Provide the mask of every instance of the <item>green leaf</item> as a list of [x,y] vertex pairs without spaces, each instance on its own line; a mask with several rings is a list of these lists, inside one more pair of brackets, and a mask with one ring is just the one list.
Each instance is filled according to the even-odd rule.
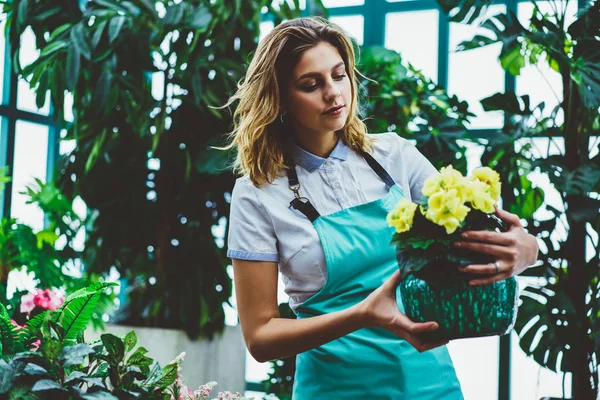
[[130,331],[126,336],[124,340],[125,346],[125,352],[129,352],[136,346],[137,342],[137,337],[135,331]]
[[15,372],[11,366],[4,361],[5,360],[0,359],[0,394],[7,393],[11,388],[14,380],[16,376]]
[[449,14],[449,20],[455,22],[464,22],[470,24],[480,17],[487,7],[492,4],[492,0],[436,0],[445,13]]
[[49,244],[47,245],[53,246],[58,238],[59,237],[54,230],[47,229],[38,232],[35,234],[37,241],[37,248],[41,250],[43,247],[44,243]]
[[185,9],[185,4],[183,1],[182,3],[174,4],[168,7],[165,17],[163,19],[164,24],[167,25],[174,26],[180,24],[181,21],[184,15]]
[[126,20],[125,16],[119,15],[112,18],[111,19],[109,23],[108,32],[109,42],[113,44],[114,41],[119,35],[124,24]]
[[128,8],[124,7],[123,7],[117,2],[109,0],[93,0],[94,2],[95,3],[116,12],[122,12],[126,13],[129,12]]
[[32,363],[28,363],[25,368],[24,371],[26,374],[34,376],[47,375],[48,371],[44,368],[36,364]]
[[140,16],[141,12],[140,8],[136,6],[136,5],[129,1],[121,1],[120,6],[128,11],[131,15],[136,16]]
[[165,366],[162,370],[162,377],[156,382],[156,386],[163,389],[171,385],[176,379],[178,375],[178,365],[175,363]]
[[65,40],[60,40],[58,41],[54,41],[49,43],[49,44],[42,48],[40,55],[40,57],[42,57],[47,56],[60,50],[66,48],[70,46],[69,42]]
[[520,47],[516,46],[507,53],[500,57],[500,61],[503,68],[504,69],[513,75],[516,76],[520,75],[520,71],[525,65],[525,59],[521,52]]
[[105,141],[107,137],[107,132],[105,129],[100,136],[95,138],[94,144],[90,153],[87,160],[85,167],[85,173],[88,174],[91,170],[95,164],[100,155]]
[[202,99],[202,80],[201,76],[200,71],[198,71],[192,75],[192,90],[195,104],[200,104],[200,103]]
[[38,391],[59,390],[64,391],[63,387],[58,383],[54,381],[47,379],[42,379],[44,380],[37,381],[33,386],[31,390],[32,391]]
[[476,35],[470,40],[461,42],[456,49],[457,52],[475,49],[487,46],[498,42],[499,40],[491,38],[481,35]]
[[21,0],[19,1],[18,10],[18,17],[17,22],[19,27],[21,27],[17,29],[20,30],[24,28],[28,18],[28,4],[29,0]]
[[134,352],[127,361],[128,364],[142,367],[144,366],[148,366],[152,365],[153,361],[151,358],[144,356],[149,351],[140,345]]
[[143,386],[154,387],[156,382],[162,377],[162,371],[158,362],[155,362],[149,372],[147,379],[143,382]]
[[83,55],[87,60],[91,60],[91,49],[86,29],[82,23],[77,23],[71,31],[70,37],[73,45],[78,48],[79,53]]
[[78,366],[84,364],[86,357],[95,352],[88,344],[80,343],[72,346],[65,346],[62,350],[61,354],[59,357],[60,360],[64,361],[64,367]]
[[109,95],[112,87],[113,75],[109,68],[105,68],[102,72],[94,90],[93,97],[93,102],[95,106],[98,113],[103,113],[108,100]]
[[201,30],[203,31],[207,29],[209,25],[213,18],[212,14],[208,8],[203,5],[199,5],[196,9],[190,16],[188,25],[194,29]]
[[87,288],[81,289],[67,297],[63,305],[56,314],[53,319],[60,322],[61,326],[65,329],[65,340],[70,341],[74,341],[78,336],[86,327],[89,322],[94,311],[100,295],[105,289],[116,284],[112,282],[105,282],[91,285]]
[[2,350],[2,355],[8,355],[13,354],[16,352],[19,345],[19,336],[17,332],[16,328],[12,323],[9,318],[2,316],[0,319],[0,330]]
[[75,46],[71,46],[68,51],[67,55],[66,76],[66,86],[68,90],[72,91],[76,88],[79,78],[81,62],[80,61],[80,53],[79,49]]
[[521,107],[518,99],[514,92],[509,91],[504,93],[497,93],[489,97],[482,100],[481,101],[482,106],[485,111],[503,111],[510,115],[532,115],[532,111],[529,109],[528,100],[523,99],[525,106]]
[[102,35],[107,25],[107,22],[108,21],[104,20],[99,23],[94,32],[92,37],[91,46],[94,51],[97,47],[102,37]]
[[62,9],[61,7],[55,7],[45,11],[34,16],[34,21],[45,21],[51,17],[55,15],[60,13]]
[[95,392],[87,394],[82,395],[81,398],[87,400],[119,400],[119,398],[115,396],[108,392],[102,391],[97,391],[99,392]]
[[117,362],[123,360],[125,352],[125,346],[122,340],[118,337],[112,334],[102,334],[101,337],[102,342],[110,356],[114,358]]

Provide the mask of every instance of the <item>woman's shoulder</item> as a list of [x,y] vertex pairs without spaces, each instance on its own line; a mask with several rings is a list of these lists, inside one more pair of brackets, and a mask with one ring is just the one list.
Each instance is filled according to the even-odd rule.
[[253,183],[248,174],[238,177],[235,182],[232,193],[232,200],[234,199],[243,197],[258,200],[264,196],[270,196],[274,194],[282,184],[285,178],[283,175],[279,174],[272,183],[268,183],[268,182],[258,186]]
[[412,146],[412,143],[408,140],[400,136],[394,132],[385,132],[381,133],[369,133],[368,136],[373,139],[373,144],[375,155],[388,156],[397,152],[401,152],[405,146]]

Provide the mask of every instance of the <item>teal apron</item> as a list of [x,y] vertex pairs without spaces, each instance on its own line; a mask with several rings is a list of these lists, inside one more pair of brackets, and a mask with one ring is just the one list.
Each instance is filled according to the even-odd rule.
[[[364,328],[301,354],[297,356],[293,396],[294,400],[325,399],[363,399],[450,400],[463,399],[462,391],[446,346],[420,353],[407,342],[389,331],[379,328]],[[346,309],[360,302],[389,278],[398,267],[394,247],[389,244],[394,230],[387,225],[386,215],[403,196],[402,191],[378,162],[366,152],[362,156],[389,188],[388,194],[380,199],[346,209],[321,217],[309,201],[298,194],[299,183],[294,167],[287,170],[290,187],[296,195],[290,206],[303,213],[312,221],[320,239],[325,255],[328,278],[323,288],[299,306],[296,312],[298,318],[306,318]],[[400,310],[405,311],[398,292],[397,301]]]

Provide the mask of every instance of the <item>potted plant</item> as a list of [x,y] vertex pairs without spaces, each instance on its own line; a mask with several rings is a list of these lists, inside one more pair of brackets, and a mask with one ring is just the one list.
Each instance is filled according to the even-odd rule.
[[[541,284],[525,288],[520,297],[521,303],[515,329],[519,334],[520,347],[540,365],[555,371],[572,374],[571,394],[574,399],[595,399],[599,393],[597,360],[600,356],[600,304],[598,300],[600,273],[599,262],[600,246],[598,240],[588,240],[600,232],[598,218],[600,183],[600,161],[597,138],[600,125],[600,1],[584,2],[574,22],[569,27],[566,2],[552,0],[548,2],[550,11],[543,12],[541,2],[534,1],[529,27],[522,25],[512,10],[480,21],[487,32],[461,44],[460,49],[467,50],[501,42],[500,63],[507,72],[518,76],[524,66],[545,63],[560,75],[562,86],[558,106],[548,111],[545,103],[532,104],[529,95],[518,96],[513,92],[499,93],[481,101],[485,109],[505,111],[506,126],[482,143],[486,148],[481,161],[498,171],[509,190],[503,190],[502,197],[508,209],[523,216],[530,233],[537,234],[541,244],[540,265],[531,271],[544,279]],[[492,2],[465,3],[455,0],[437,0],[442,9],[449,13],[451,21],[472,23],[479,17],[483,8]],[[559,204],[544,204],[544,192],[530,184],[526,176],[535,169],[547,176],[554,189]],[[537,150],[539,141],[558,147],[557,155]],[[533,215],[538,209],[546,211],[550,218],[539,220]]]
[[396,246],[398,262],[403,280],[400,285],[400,292],[405,314],[416,322],[437,321],[440,327],[426,336],[432,339],[443,340],[505,334],[513,327],[516,318],[517,298],[517,284],[514,276],[485,286],[470,286],[468,280],[473,277],[460,271],[458,267],[494,262],[489,256],[466,251],[452,246],[453,241],[460,239],[461,233],[470,230],[503,230],[502,222],[493,215],[501,186],[498,173],[486,167],[478,168],[467,178],[450,166],[441,169],[440,174],[426,179],[423,188],[423,197],[416,203],[404,198],[387,215],[388,223],[396,229],[391,242]]

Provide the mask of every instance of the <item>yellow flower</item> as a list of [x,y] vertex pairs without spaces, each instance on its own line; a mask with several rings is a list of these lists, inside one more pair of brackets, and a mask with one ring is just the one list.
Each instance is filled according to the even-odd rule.
[[496,201],[499,199],[501,192],[501,186],[500,177],[498,173],[492,169],[488,167],[479,167],[474,170],[471,175],[471,180],[477,180],[485,183],[489,188],[490,194],[493,200]]
[[400,233],[409,231],[413,223],[414,215],[417,206],[418,205],[405,198],[404,198],[399,201],[394,209],[389,212],[386,218],[389,225],[395,227],[397,233]]
[[429,197],[428,202],[428,207],[425,214],[425,217],[438,225],[445,227],[447,233],[450,234],[454,232],[462,223],[470,210],[467,206],[464,205],[463,200],[457,190],[458,189],[450,189],[452,190],[438,192]]
[[478,180],[474,180],[470,182],[469,188],[468,201],[472,204],[473,208],[477,209],[489,214],[494,212],[494,206],[496,202],[492,196],[490,188],[487,184]]
[[468,182],[464,176],[450,165],[446,167],[441,168],[440,173],[429,178],[425,181],[422,190],[423,195],[430,197],[432,195],[441,191],[448,191],[453,189],[457,190],[457,193],[464,202],[466,199]]

